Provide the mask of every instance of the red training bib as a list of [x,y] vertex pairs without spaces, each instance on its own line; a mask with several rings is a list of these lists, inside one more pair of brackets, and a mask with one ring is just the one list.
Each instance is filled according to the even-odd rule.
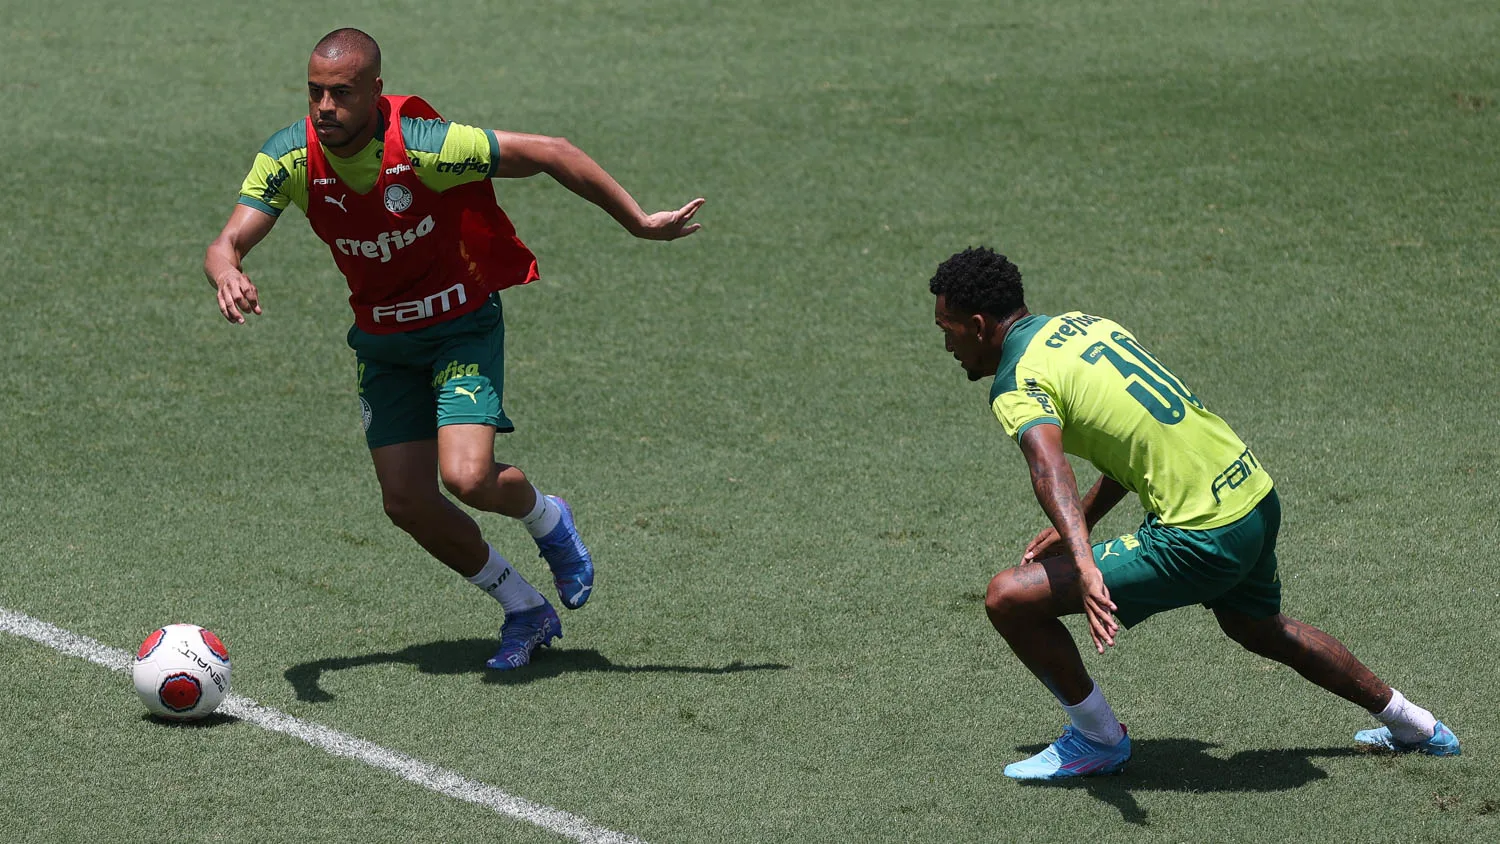
[[492,292],[538,279],[536,258],[517,236],[511,222],[498,205],[489,180],[463,184],[440,193],[427,187],[415,174],[401,134],[401,116],[442,119],[423,99],[413,96],[382,96],[379,107],[385,122],[383,160],[375,187],[367,194],[356,193],[343,183],[328,163],[309,116],[306,123],[308,141],[308,219],[315,233],[327,244],[351,291],[350,300],[357,326],[368,333],[387,334],[428,326],[478,309]]

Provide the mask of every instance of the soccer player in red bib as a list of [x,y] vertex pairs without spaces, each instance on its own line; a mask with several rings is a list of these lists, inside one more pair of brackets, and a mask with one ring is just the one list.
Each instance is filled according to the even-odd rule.
[[317,43],[308,66],[309,116],[271,136],[258,155],[228,222],[207,250],[204,268],[224,319],[237,324],[262,311],[258,290],[241,268],[244,256],[267,235],[288,204],[299,206],[347,279],[354,322],[347,339],[356,356],[361,416],[387,515],[432,555],[498,601],[504,610],[500,647],[486,665],[502,671],[527,665],[535,649],[561,636],[560,620],[550,603],[483,539],[477,523],[442,494],[437,482],[470,507],[519,519],[535,539],[565,608],[583,607],[593,587],[593,565],[566,500],[539,492],[519,468],[494,461],[495,434],[514,430],[502,407],[504,326],[499,291],[538,279],[537,262],[495,200],[491,179],[548,175],[608,213],[629,232],[643,239],[672,241],[701,228],[691,220],[704,201],[701,197],[676,210],[649,214],[589,156],[562,138],[495,131],[446,122],[420,97],[383,95],[379,46],[367,33],[347,28],[332,32]]

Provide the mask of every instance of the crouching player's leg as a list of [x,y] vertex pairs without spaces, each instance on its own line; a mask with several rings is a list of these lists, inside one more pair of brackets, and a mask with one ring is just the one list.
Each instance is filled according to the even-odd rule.
[[1371,672],[1338,639],[1315,627],[1280,613],[1259,619],[1233,610],[1218,608],[1215,613],[1221,627],[1229,637],[1250,651],[1293,668],[1303,677],[1329,691],[1366,709],[1385,726],[1357,732],[1354,739],[1363,744],[1400,752],[1419,752],[1435,755],[1459,755],[1461,746],[1453,732],[1427,710],[1414,704]]
[[1248,524],[1259,520],[1260,541],[1258,548],[1237,538],[1239,523],[1211,536],[1230,550],[1225,554],[1243,560],[1247,566],[1244,578],[1227,591],[1206,603],[1227,636],[1248,650],[1291,667],[1308,680],[1371,713],[1384,726],[1356,733],[1357,742],[1397,751],[1412,751],[1438,755],[1459,755],[1461,746],[1452,731],[1425,709],[1410,702],[1359,661],[1341,641],[1326,632],[1282,613],[1276,550],[1281,515],[1279,499],[1274,489],[1245,520]]
[[[1059,617],[1084,611],[1075,567],[1070,559],[1055,557],[1019,566],[1001,573],[991,582],[986,604],[991,621],[1022,660],[1056,696],[1073,722],[1061,738],[1039,755],[1006,768],[1007,776],[1030,779],[1049,779],[1120,771],[1130,754],[1130,741],[1094,682],[1088,678],[1078,652]],[[1150,516],[1137,532],[1092,545],[1092,553],[1115,607],[1115,617],[1128,629],[1157,613],[1210,600],[1239,584],[1260,549],[1263,530],[1259,518],[1248,518],[1231,529],[1211,531],[1186,531],[1164,525]],[[1249,544],[1248,554],[1238,546]]]
[[1084,611],[1075,568],[1070,558],[1054,557],[1004,570],[991,580],[985,602],[988,618],[1023,663],[1059,701],[1071,722],[1060,737],[1037,756],[1006,766],[1004,774],[1014,779],[1045,780],[1121,772],[1131,755],[1131,741],[1097,685],[1088,675],[1073,639],[1058,617]]

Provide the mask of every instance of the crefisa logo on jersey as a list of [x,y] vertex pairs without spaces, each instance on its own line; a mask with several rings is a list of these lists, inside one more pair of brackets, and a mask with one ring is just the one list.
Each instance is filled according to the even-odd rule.
[[392,213],[401,213],[411,206],[413,199],[411,191],[403,185],[389,185],[385,190],[383,196],[385,208]]
[[333,247],[343,254],[351,256],[361,256],[385,263],[391,260],[393,249],[403,249],[434,230],[435,222],[429,214],[413,228],[403,231],[383,232],[373,241],[345,238],[336,239],[333,243]]
[[1027,396],[1037,401],[1042,409],[1047,413],[1056,416],[1056,412],[1052,405],[1049,395],[1042,389],[1034,378],[1024,378],[1025,388],[1025,392]]
[[477,173],[481,171],[489,171],[489,164],[477,158],[470,156],[459,162],[441,162],[436,165],[435,170],[440,173],[450,173],[456,176],[460,176],[471,170]]

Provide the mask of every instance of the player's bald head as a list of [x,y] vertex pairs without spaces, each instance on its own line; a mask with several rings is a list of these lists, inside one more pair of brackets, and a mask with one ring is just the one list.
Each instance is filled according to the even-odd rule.
[[362,70],[368,72],[371,77],[379,77],[381,72],[381,53],[377,42],[367,33],[355,28],[341,28],[328,33],[318,42],[313,51],[313,56],[333,61],[337,61],[349,57],[358,61]]
[[323,145],[341,156],[361,150],[380,127],[379,105],[383,88],[380,72],[380,50],[374,39],[358,29],[344,28],[329,33],[318,42],[308,62],[309,115]]

